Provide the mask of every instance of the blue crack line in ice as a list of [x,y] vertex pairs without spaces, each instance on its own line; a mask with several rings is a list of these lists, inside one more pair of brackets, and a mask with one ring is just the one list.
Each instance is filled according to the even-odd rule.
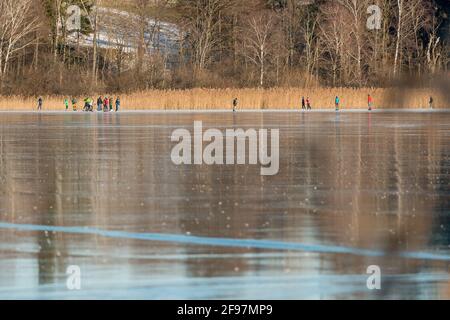
[[[331,245],[310,244],[269,240],[243,239],[206,237],[182,235],[170,234],[148,233],[138,233],[119,231],[104,230],[95,228],[74,226],[70,227],[21,224],[17,224],[0,222],[0,229],[8,229],[20,231],[42,231],[75,234],[97,235],[109,238],[130,239],[160,242],[207,246],[262,249],[271,250],[296,251],[315,253],[347,254],[371,257],[379,257],[387,255],[383,251]],[[396,256],[409,259],[450,261],[450,255],[438,254],[423,252],[400,252]]]

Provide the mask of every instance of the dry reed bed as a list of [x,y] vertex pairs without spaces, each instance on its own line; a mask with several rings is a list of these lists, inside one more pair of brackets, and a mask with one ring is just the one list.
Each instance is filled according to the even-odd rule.
[[[201,89],[179,90],[151,90],[129,94],[121,95],[122,110],[210,110],[231,108],[232,99],[236,97],[239,99],[239,108],[251,110],[272,109],[299,109],[302,96],[310,98],[313,109],[334,109],[334,99],[337,94],[340,98],[342,108],[357,109],[367,109],[367,94],[371,94],[374,100],[375,108],[389,109],[394,108],[406,108],[410,109],[427,108],[430,95],[434,97],[435,108],[446,108],[450,107],[441,94],[435,90],[425,89],[411,89],[407,90],[362,88],[357,89],[345,88],[317,88],[313,89],[291,88],[275,88],[271,89]],[[0,110],[23,111],[36,109],[36,98],[28,98],[17,96],[0,96]],[[44,110],[64,110],[63,96],[44,96]],[[80,105],[83,98],[77,97]]]

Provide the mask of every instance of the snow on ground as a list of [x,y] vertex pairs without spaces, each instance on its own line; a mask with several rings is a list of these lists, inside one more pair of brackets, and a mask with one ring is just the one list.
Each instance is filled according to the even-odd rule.
[[[135,27],[139,18],[137,15],[124,11],[110,8],[98,7],[98,24],[97,43],[98,47],[105,49],[117,49],[121,48],[124,52],[129,53],[136,51],[139,37],[138,28]],[[145,36],[145,43],[147,44],[149,52],[155,52],[159,50],[170,59],[170,57],[177,54],[179,50],[180,31],[176,24],[160,21],[153,19],[148,19],[148,27]],[[68,37],[69,42],[82,46],[88,47],[92,46],[94,39],[94,34],[85,35],[73,33]]]

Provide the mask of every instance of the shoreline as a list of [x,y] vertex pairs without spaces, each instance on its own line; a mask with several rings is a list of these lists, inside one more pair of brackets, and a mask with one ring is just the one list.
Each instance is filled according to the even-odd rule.
[[[174,90],[149,90],[127,94],[116,94],[106,93],[89,96],[94,100],[94,109],[96,109],[96,101],[99,96],[103,97],[107,96],[115,99],[120,96],[121,104],[121,110],[152,111],[175,111],[180,112],[184,110],[211,110],[219,111],[232,109],[233,99],[238,98],[237,110],[301,110],[301,100],[309,98],[313,110],[335,110],[335,96],[340,97],[340,110],[366,110],[368,106],[368,94],[372,96],[374,109],[429,109],[429,100],[432,96],[434,109],[450,108],[450,102],[443,91],[431,88],[413,89],[391,88],[303,88],[234,89],[198,89]],[[0,111],[32,111],[37,109],[37,97],[11,96],[0,96]],[[43,109],[49,111],[65,111],[64,99],[72,100],[72,96],[59,96],[43,96]],[[77,107],[80,111],[84,104],[83,101],[85,97],[74,96],[77,100]],[[73,110],[70,102],[68,111]]]
[[202,110],[198,109],[168,110],[139,110],[135,109],[131,110],[122,110],[118,112],[96,112],[72,111],[44,110],[40,111],[36,110],[0,110],[0,114],[28,114],[67,115],[104,115],[113,114],[117,115],[124,114],[204,114],[208,113],[227,114],[231,114],[236,115],[246,113],[298,113],[302,114],[317,113],[321,114],[360,113],[365,113],[369,114],[374,113],[450,113],[450,109],[422,109],[414,108],[392,109],[385,109],[382,108],[370,110],[361,109],[342,109],[338,111],[329,109],[320,109],[305,111],[306,110],[284,109],[274,109],[256,110],[246,109],[238,110],[234,113],[229,109],[215,109],[217,110],[206,109]]

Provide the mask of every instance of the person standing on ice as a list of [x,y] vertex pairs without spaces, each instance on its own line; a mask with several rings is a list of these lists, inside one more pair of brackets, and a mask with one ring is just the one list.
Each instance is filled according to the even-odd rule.
[[433,109],[433,106],[434,100],[432,96],[430,96],[429,101],[429,105],[430,109]]
[[87,111],[88,105],[88,100],[87,96],[84,100],[84,106],[82,110],[85,111]]
[[306,106],[305,99],[306,98],[302,97],[302,103],[301,101],[302,105],[302,110],[306,110]]
[[103,110],[104,112],[108,112],[109,108],[109,100],[107,96],[105,96],[103,106]]
[[68,111],[69,105],[69,100],[70,99],[66,98],[64,99],[64,103],[66,111]]
[[238,98],[234,98],[232,103],[233,107],[233,112],[236,112],[236,108],[238,107]]
[[103,100],[102,96],[99,96],[97,100],[97,111],[100,112],[102,111],[103,101]]
[[84,111],[86,112],[93,111],[93,99],[89,97],[88,97],[83,101],[85,102]]
[[93,99],[89,97],[88,100],[88,110],[86,111],[93,112],[93,107],[94,101]]
[[373,99],[369,93],[368,96],[368,110],[371,111],[372,111],[373,101]]
[[39,97],[38,100],[38,108],[39,112],[41,109],[42,111],[43,101],[42,97]]
[[76,98],[72,98],[72,105],[73,111],[77,111],[77,100]]
[[120,97],[117,97],[116,101],[115,102],[116,110],[114,111],[118,112],[120,108]]
[[312,109],[309,97],[308,96],[306,100],[307,110],[312,110]]
[[336,95],[335,101],[335,105],[336,111],[339,111],[340,98],[337,96]]

